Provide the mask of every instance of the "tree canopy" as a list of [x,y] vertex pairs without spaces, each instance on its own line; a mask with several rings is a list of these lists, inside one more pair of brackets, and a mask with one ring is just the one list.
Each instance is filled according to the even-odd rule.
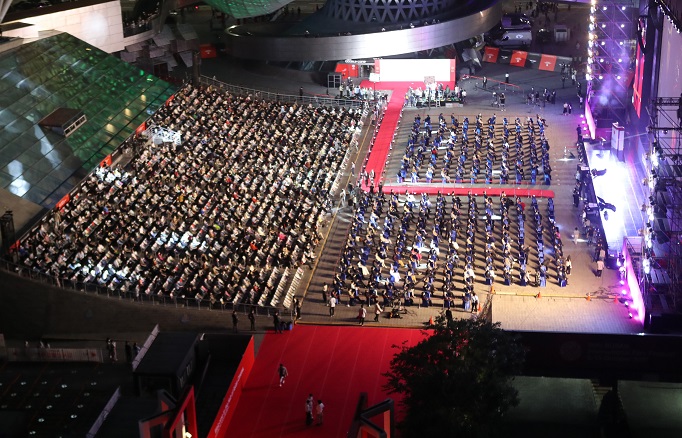
[[512,383],[513,376],[519,374],[522,368],[524,357],[523,349],[514,337],[500,328],[499,323],[491,323],[481,319],[447,320],[441,315],[436,321],[431,335],[413,347],[398,346],[399,351],[391,361],[389,371],[383,375],[388,378],[385,387],[390,393],[399,393],[403,395],[403,405],[406,412],[399,425],[403,438],[432,436],[485,437],[509,408],[518,404],[518,394]]

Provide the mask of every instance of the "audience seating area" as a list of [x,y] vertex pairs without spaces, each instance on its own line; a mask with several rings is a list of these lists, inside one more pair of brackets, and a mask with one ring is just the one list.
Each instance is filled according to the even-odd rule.
[[126,166],[100,167],[85,179],[78,193],[72,194],[70,202],[47,215],[19,244],[18,253],[21,265],[75,284],[95,284],[110,291],[137,297],[148,295],[208,299],[213,303],[278,304],[296,267],[312,258],[320,237],[319,228],[324,215],[331,207],[331,198],[351,146],[355,142],[363,114],[361,110],[352,109],[289,105],[226,93],[211,87],[201,88],[186,86],[151,118],[150,122],[181,134],[183,142],[179,144],[139,139],[133,142],[133,159]]
[[[463,203],[459,197],[418,195],[407,190],[404,194],[361,191],[346,242],[333,283],[332,291],[341,301],[349,300],[349,304],[382,302],[390,306],[419,304],[430,307],[438,297],[439,305],[448,308],[458,305],[468,309],[473,299],[475,282],[491,285],[495,283],[524,286],[534,285],[544,287],[548,276],[554,276],[558,285],[567,285],[560,233],[554,221],[553,199],[541,200],[531,196],[529,208],[519,197],[511,198],[503,194],[496,200],[489,196],[477,197],[471,193]],[[544,208],[539,205],[546,201]]]
[[[532,184],[544,183],[548,186],[551,182],[551,167],[549,163],[549,146],[544,136],[545,122],[539,116],[534,119],[529,117],[524,123],[517,117],[512,125],[505,116],[500,126],[496,114],[487,119],[487,126],[481,114],[477,115],[474,123],[471,127],[468,116],[461,122],[452,114],[449,127],[445,117],[441,112],[435,125],[428,114],[423,120],[418,114],[414,120],[397,176],[397,183],[409,182],[466,183]],[[473,148],[471,142],[473,136]]]

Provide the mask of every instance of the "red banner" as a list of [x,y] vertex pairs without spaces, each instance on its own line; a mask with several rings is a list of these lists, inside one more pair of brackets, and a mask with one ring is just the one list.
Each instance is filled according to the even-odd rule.
[[138,135],[142,134],[146,129],[146,122],[144,122],[135,130],[135,134]]
[[380,67],[380,59],[375,59],[374,68],[374,73],[377,73],[375,74],[379,75],[381,74]]
[[484,60],[485,62],[496,63],[499,56],[500,49],[495,47],[487,47],[486,45],[484,55]]
[[217,53],[216,49],[213,45],[209,44],[204,44],[200,45],[200,55],[202,59],[215,58],[217,57]]
[[539,70],[554,71],[556,65],[557,57],[553,55],[548,55],[542,54],[539,67]]
[[336,73],[341,73],[343,78],[354,77],[358,77],[358,68],[357,64],[352,64],[340,63],[336,65],[335,70]]
[[62,209],[70,200],[70,194],[67,193],[56,205],[57,210],[58,209]]
[[512,56],[510,61],[510,65],[520,67],[524,67],[526,62],[528,52],[524,51],[513,51]]
[[112,159],[111,155],[107,155],[104,160],[100,163],[100,167],[111,166],[112,164]]
[[455,83],[456,79],[456,59],[450,59],[450,81],[453,83]]

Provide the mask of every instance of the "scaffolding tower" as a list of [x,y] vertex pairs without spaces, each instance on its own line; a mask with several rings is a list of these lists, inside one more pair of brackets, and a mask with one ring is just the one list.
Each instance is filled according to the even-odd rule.
[[682,96],[678,97],[661,97],[653,99],[649,110],[650,120],[649,132],[652,138],[648,154],[648,173],[646,183],[649,190],[649,200],[646,210],[648,223],[644,231],[643,266],[644,292],[664,295],[674,311],[682,312],[682,122]]

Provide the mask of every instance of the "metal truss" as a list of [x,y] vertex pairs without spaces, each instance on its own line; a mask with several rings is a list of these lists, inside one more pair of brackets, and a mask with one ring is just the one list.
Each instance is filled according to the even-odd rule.
[[417,22],[421,20],[428,20],[442,14],[451,12],[458,4],[457,0],[329,0],[325,5],[324,9],[327,16],[337,19],[359,23],[382,23],[391,24]]
[[612,111],[624,110],[629,103],[628,97],[629,93],[627,81],[630,76],[629,72],[632,68],[632,61],[636,44],[637,22],[639,14],[639,2],[632,0],[599,0],[592,7],[590,17],[590,33],[595,36],[588,42],[588,61],[591,68],[592,90],[608,99],[607,107]]
[[[680,119],[682,115],[682,97],[660,97],[652,100],[649,110],[650,120],[649,131],[653,138],[649,151],[647,183],[650,195],[647,210],[652,238],[656,239],[666,250],[664,255],[652,255],[656,266],[665,273],[667,283],[660,292],[671,298],[676,308],[678,303],[682,304],[682,138],[682,123]],[[654,279],[644,275],[645,281],[653,283]]]

